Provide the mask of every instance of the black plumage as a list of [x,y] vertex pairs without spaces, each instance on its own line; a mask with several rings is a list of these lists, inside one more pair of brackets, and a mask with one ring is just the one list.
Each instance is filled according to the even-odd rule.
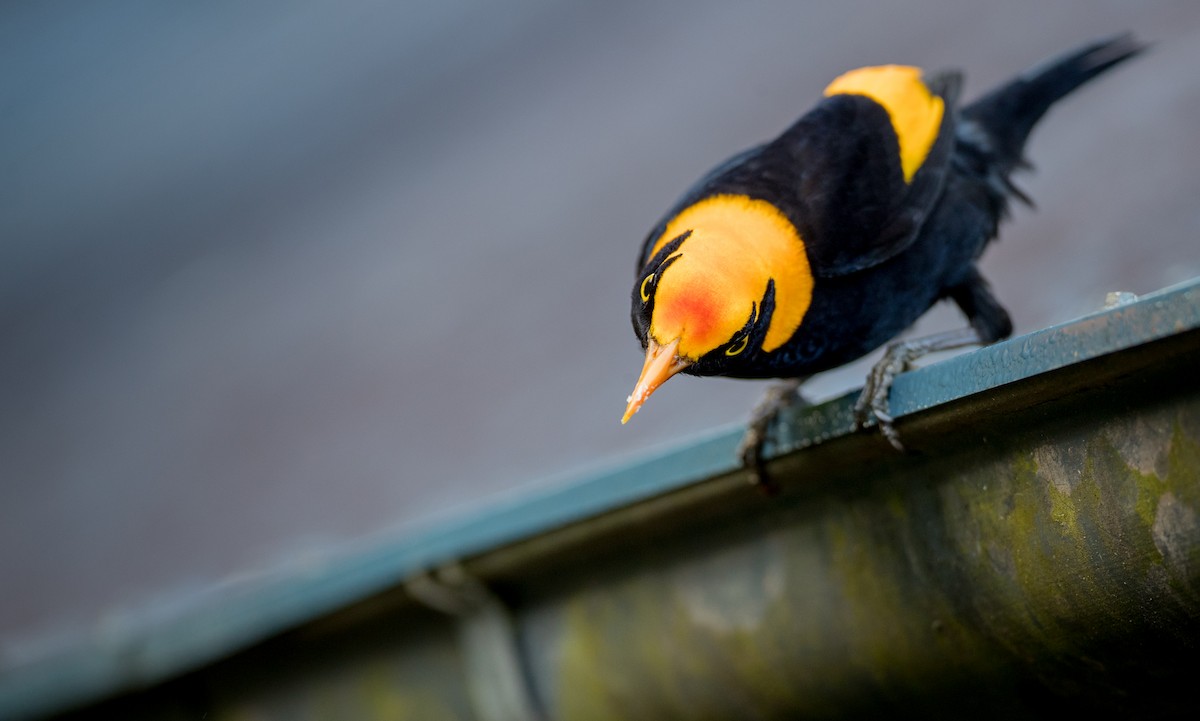
[[[632,300],[633,326],[649,356],[626,419],[662,381],[676,372],[749,378],[802,378],[846,364],[893,340],[942,298],[954,301],[970,323],[967,331],[892,349],[869,379],[859,409],[876,415],[895,444],[899,445],[886,412],[886,392],[896,371],[921,352],[1002,339],[1011,333],[1012,323],[976,268],[976,262],[995,235],[1013,198],[1027,200],[1010,181],[1011,172],[1026,165],[1023,153],[1028,134],[1052,104],[1087,81],[1142,50],[1128,34],[1094,42],[1030,70],[959,110],[956,105],[962,78],[955,71],[924,78],[914,88],[895,92],[881,80],[881,92],[832,92],[775,139],[725,161],[689,190],[654,228],[643,244]],[[799,323],[783,343],[763,344],[768,329],[779,314],[784,273],[793,273],[773,258],[780,246],[741,245],[750,249],[732,260],[712,253],[721,233],[680,226],[677,220],[704,203],[724,197],[763,201],[785,218],[803,246],[812,290]],[[664,314],[654,306],[663,284],[689,285],[672,299],[705,296],[704,280],[714,277],[748,297],[701,297],[703,311],[679,310],[681,320],[659,334],[680,336],[672,348],[688,348],[688,354],[676,354],[670,367],[646,381],[654,354],[674,339],[654,336]],[[721,270],[695,266],[712,256],[727,264],[755,263],[726,282]],[[902,123],[910,103],[913,115],[937,132],[926,142]],[[688,330],[700,327],[725,336],[688,345]],[[907,178],[904,164],[923,149],[919,163]],[[729,319],[721,315],[728,304],[736,306]],[[750,439],[756,454],[762,438]],[[940,98],[941,116],[933,116]]]

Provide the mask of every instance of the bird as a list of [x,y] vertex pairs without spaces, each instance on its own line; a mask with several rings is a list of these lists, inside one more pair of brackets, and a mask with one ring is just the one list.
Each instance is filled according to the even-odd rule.
[[[1012,335],[1012,320],[978,269],[979,259],[1009,214],[1012,200],[1034,204],[1011,180],[1012,172],[1031,167],[1023,153],[1028,136],[1052,105],[1087,82],[1145,49],[1129,32],[1098,39],[1037,65],[959,108],[963,74],[956,70],[929,73],[908,64],[861,67],[836,77],[807,112],[773,139],[730,157],[689,188],[645,237],[639,254],[631,298],[631,321],[646,358],[621,422],[626,424],[660,386],[676,374],[781,380],[754,410],[737,453],[755,483],[765,483],[762,453],[771,427],[784,408],[805,401],[799,389],[813,375],[844,365],[887,345],[882,358],[869,371],[854,411],[858,430],[875,423],[889,444],[905,450],[889,411],[889,392],[894,378],[927,353],[993,343]],[[903,341],[894,340],[940,300],[953,301],[967,319],[964,328]]]

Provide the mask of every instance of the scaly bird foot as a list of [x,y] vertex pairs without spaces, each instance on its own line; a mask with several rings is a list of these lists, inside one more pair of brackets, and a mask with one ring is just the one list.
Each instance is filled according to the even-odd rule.
[[854,407],[855,427],[859,430],[865,427],[873,416],[883,435],[893,447],[902,452],[906,451],[894,426],[894,420],[890,413],[889,395],[895,377],[909,368],[912,359],[917,355],[910,344],[901,342],[888,346],[883,357],[868,373],[863,389]]
[[737,453],[743,467],[751,473],[751,483],[768,493],[774,493],[779,489],[771,481],[766,472],[763,452],[772,427],[785,409],[797,405],[803,407],[810,404],[800,393],[799,388],[807,378],[794,378],[771,386],[752,412],[746,431],[738,447]]
[[869,372],[862,392],[854,407],[856,429],[862,430],[873,416],[881,432],[892,446],[902,452],[906,451],[894,426],[894,420],[890,412],[889,396],[892,385],[897,375],[909,369],[915,360],[930,353],[955,349],[982,343],[982,337],[976,329],[969,327],[962,329],[890,344],[886,349],[884,355]]

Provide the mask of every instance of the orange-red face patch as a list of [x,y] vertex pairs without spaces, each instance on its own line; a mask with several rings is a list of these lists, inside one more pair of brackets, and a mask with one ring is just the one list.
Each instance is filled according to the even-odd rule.
[[762,347],[769,352],[780,346],[792,336],[810,305],[813,280],[802,240],[792,223],[771,203],[739,195],[711,196],[683,210],[668,223],[667,228],[649,254],[654,255],[662,246],[689,230],[693,232],[679,249],[679,259],[668,267],[658,280],[650,334],[662,345],[679,338],[679,356],[695,360],[729,341],[744,326],[772,279],[775,283],[776,307]]

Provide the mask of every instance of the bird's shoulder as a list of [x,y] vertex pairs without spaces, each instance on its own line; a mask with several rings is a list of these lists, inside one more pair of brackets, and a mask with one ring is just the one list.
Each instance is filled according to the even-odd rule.
[[918,69],[907,66],[878,66],[849,72],[828,85],[821,101],[773,140],[740,153],[714,168],[684,194],[646,238],[640,262],[645,263],[672,219],[696,204],[716,195],[742,195],[771,203],[796,226],[815,276],[842,276],[877,265],[910,246],[936,202],[944,184],[954,146],[955,104],[961,80],[957,73],[945,73],[927,78]]

